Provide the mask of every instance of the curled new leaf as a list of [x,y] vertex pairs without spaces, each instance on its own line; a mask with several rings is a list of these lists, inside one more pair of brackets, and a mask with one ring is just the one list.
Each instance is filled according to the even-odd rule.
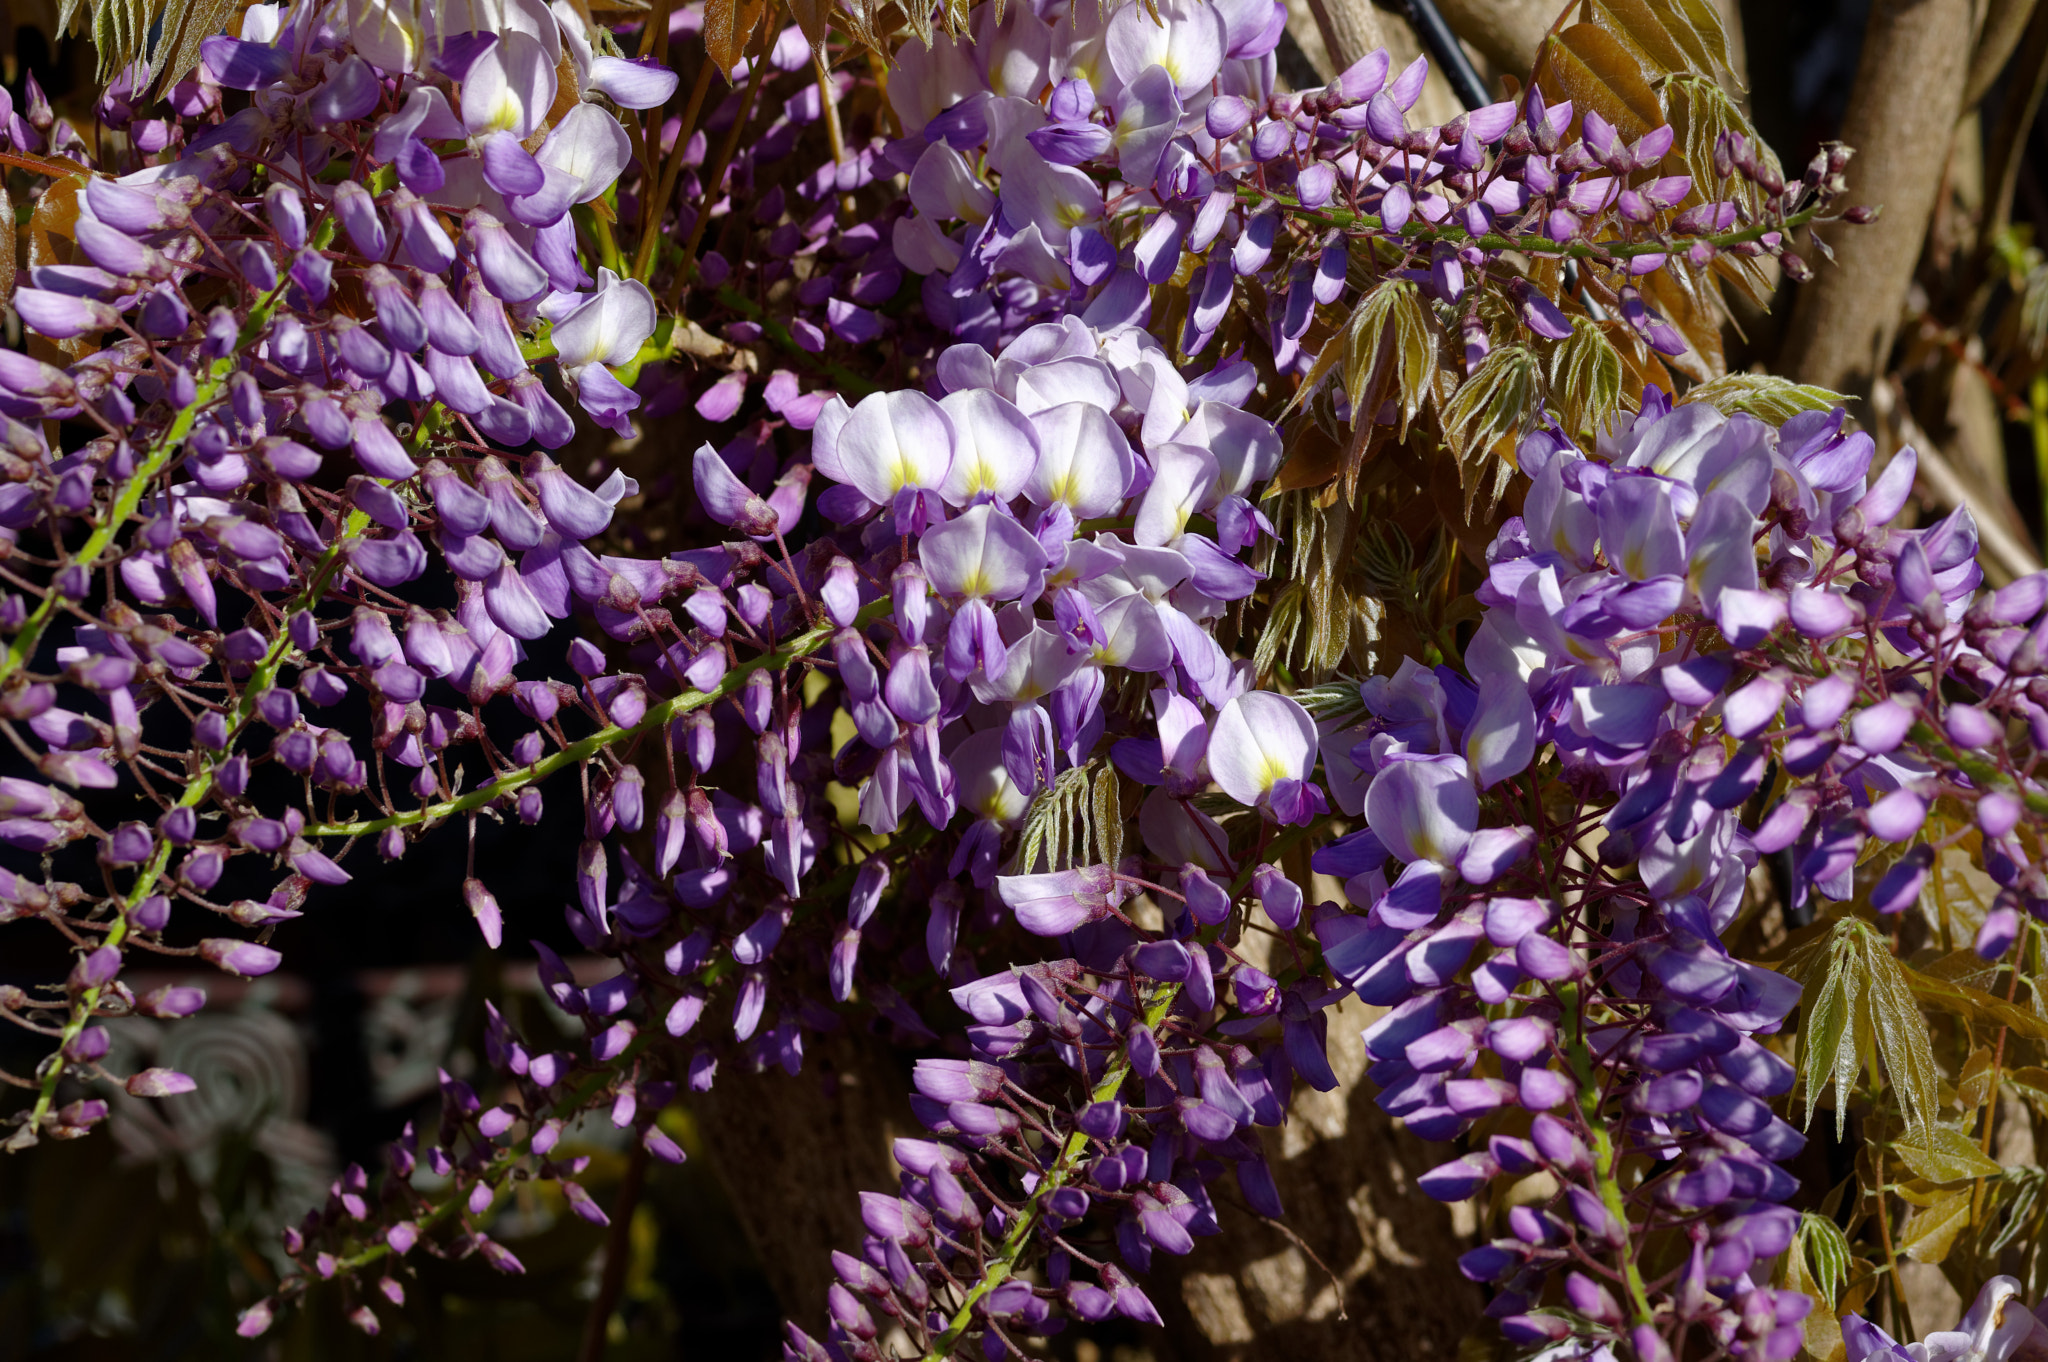
[[1025,815],[1015,862],[1017,874],[1033,873],[1042,865],[1049,873],[1095,862],[1098,838],[1106,842],[1107,834],[1099,834],[1094,822],[1094,776],[1104,763],[1095,761],[1061,772],[1051,785],[1040,789]]
[[1831,1313],[1836,1309],[1840,1293],[1849,1278],[1852,1254],[1849,1244],[1840,1227],[1827,1216],[1805,1211],[1802,1215],[1796,1238],[1796,1255],[1803,1264],[1808,1278]]
[[1442,413],[1445,438],[1456,456],[1468,516],[1483,491],[1488,509],[1499,499],[1514,471],[1511,460],[1495,450],[1499,441],[1516,439],[1536,422],[1541,413],[1542,386],[1536,357],[1524,346],[1508,346],[1492,351],[1450,399]]
[[1551,352],[1549,371],[1550,398],[1563,427],[1573,435],[1586,437],[1601,429],[1624,400],[1622,361],[1600,324],[1584,316],[1573,318],[1573,333]]
[[1828,410],[1849,400],[1843,395],[1818,386],[1800,384],[1771,375],[1744,373],[1731,373],[1691,388],[1678,403],[1705,402],[1724,412],[1746,412],[1773,424],[1781,424],[1799,412]]
[[[1373,419],[1384,400],[1396,400],[1403,431],[1426,400],[1433,356],[1428,327],[1413,282],[1395,279],[1381,283],[1360,300],[1343,333],[1341,354],[1345,392],[1352,403],[1353,425]],[[1366,410],[1363,404],[1376,392],[1382,400]]]

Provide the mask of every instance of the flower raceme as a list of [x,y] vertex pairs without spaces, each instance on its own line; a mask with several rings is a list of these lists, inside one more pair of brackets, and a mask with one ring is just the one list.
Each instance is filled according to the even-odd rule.
[[[967,1094],[919,1079],[920,1112],[952,1159],[1022,1161],[1039,1181],[1023,1202],[956,1190],[928,1154],[908,1162],[900,1200],[840,1273],[844,1288],[903,1321],[957,1255],[912,1226],[989,1222],[1044,1255],[1050,1284],[1016,1300],[974,1295],[948,1330],[1041,1328],[1047,1307],[1088,1318],[1123,1307],[1107,1246],[1133,1271],[1215,1229],[1193,1152],[1234,1170],[1248,1204],[1278,1213],[1272,1175],[1242,1133],[1273,1118],[1288,1081],[1334,1084],[1322,1051],[1323,1009],[1347,991],[1388,1010],[1365,1034],[1379,1103],[1421,1135],[1478,1145],[1422,1180],[1431,1195],[1462,1200],[1498,1179],[1548,1170],[1560,1188],[1548,1206],[1511,1215],[1508,1235],[1465,1256],[1463,1270],[1497,1289],[1490,1312],[1524,1346],[1577,1337],[1662,1356],[1696,1332],[1741,1357],[1790,1358],[1809,1301],[1749,1275],[1790,1241],[1788,1160],[1804,1139],[1769,1107],[1793,1073],[1763,1039],[1784,1024],[1798,992],[1782,975],[1731,958],[1720,944],[1757,855],[1802,835],[1781,812],[1742,822],[1764,764],[1709,740],[1796,742],[1803,694],[1822,725],[1873,728],[1886,700],[1832,693],[1814,660],[1878,630],[1908,660],[1885,682],[1897,694],[1947,646],[1895,607],[1886,578],[1937,541],[1920,610],[1957,608],[1975,584],[1966,519],[1925,532],[1884,528],[1900,507],[1900,464],[1869,481],[1869,443],[1823,411],[1775,427],[1701,404],[1672,408],[1652,392],[1588,452],[1546,433],[1520,451],[1540,492],[1493,546],[1485,614],[1466,658],[1487,684],[1412,663],[1362,686],[1354,708],[1320,716],[1265,690],[1208,696],[1182,653],[1152,698],[1152,725],[1112,744],[1118,769],[1152,788],[1138,823],[1143,849],[1122,861],[997,876],[997,896],[1026,931],[1067,943],[1071,956],[981,977],[954,990],[988,1083]],[[1779,808],[1807,808],[1822,789],[1850,828],[1904,836],[1898,820],[1870,817],[1902,778],[1893,762],[1836,740],[1820,763],[1801,762]],[[1295,814],[1291,781],[1363,824],[1313,855],[1349,899],[1304,913],[1301,891],[1262,859]],[[1636,1268],[1638,1244],[1678,1226],[1698,1245],[1678,1284],[1652,1292]],[[1328,972],[1266,971],[1231,930],[1254,917]],[[1606,826],[1598,868],[1554,859],[1544,830],[1591,820]],[[1019,1140],[1041,1103],[1072,1113],[1074,1145]],[[1840,897],[1831,851],[1799,858],[1804,893]],[[1750,562],[1697,571],[1701,545],[1739,538]],[[1190,799],[1212,780],[1244,813],[1219,820]],[[1147,897],[1165,913],[1163,934],[1139,928],[1132,906]],[[1699,652],[1696,623],[1719,618],[1722,650]],[[993,762],[996,743],[971,739],[956,749]],[[1644,529],[1644,485],[1660,518]]]
[[[1182,354],[1203,354],[1218,333],[1242,279],[1256,280],[1271,303],[1256,316],[1280,372],[1311,374],[1317,353],[1300,348],[1318,309],[1338,303],[1348,289],[1345,263],[1354,247],[1384,243],[1401,256],[1396,272],[1446,308],[1463,309],[1468,368],[1501,343],[1569,338],[1573,322],[1515,271],[1502,240],[1521,237],[1547,251],[1579,244],[1633,248],[1612,266],[1623,318],[1640,348],[1684,357],[1689,342],[1642,299],[1642,278],[1664,268],[1700,269],[1724,248],[1705,238],[1752,219],[1742,203],[1704,199],[1687,173],[1644,178],[1674,152],[1669,125],[1626,144],[1597,111],[1584,116],[1582,140],[1566,142],[1573,105],[1545,106],[1542,93],[1473,110],[1439,127],[1409,126],[1429,68],[1421,57],[1397,73],[1384,49],[1364,55],[1321,92],[1277,91],[1274,51],[1285,24],[1282,6],[1251,4],[1184,4],[1020,16],[967,36],[904,44],[888,96],[905,136],[881,148],[878,158],[907,176],[909,210],[888,223],[900,268],[922,277],[925,313],[952,335],[993,348],[1033,323],[1071,313],[1101,328],[1149,321],[1153,288],[1175,278],[1189,254],[1197,259],[1176,341]],[[1775,188],[1775,209],[1831,212],[1845,158],[1825,157],[1810,184]],[[1515,320],[1505,329],[1479,321],[1480,282],[1513,297]],[[1740,254],[1783,252],[1781,234],[1729,243]],[[1743,149],[1741,172],[1770,180]]]

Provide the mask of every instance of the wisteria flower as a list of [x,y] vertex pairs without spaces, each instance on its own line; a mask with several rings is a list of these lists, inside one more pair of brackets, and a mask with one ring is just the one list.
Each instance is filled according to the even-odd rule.
[[1320,740],[1313,719],[1301,705],[1288,697],[1257,691],[1238,696],[1223,707],[1211,726],[1205,756],[1216,784],[1241,804],[1266,810],[1281,824],[1306,823],[1329,807],[1321,790],[1311,779]]

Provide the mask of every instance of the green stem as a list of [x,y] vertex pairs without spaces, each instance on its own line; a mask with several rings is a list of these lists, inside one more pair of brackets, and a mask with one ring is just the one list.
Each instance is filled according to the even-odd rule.
[[[1043,1217],[1045,1200],[1072,1180],[1091,1141],[1086,1134],[1076,1129],[1068,1135],[1057,1157],[1028,1198],[999,1249],[961,1301],[946,1328],[929,1347],[922,1362],[946,1362],[955,1344],[971,1325],[976,1304],[1015,1273],[1017,1265]],[[1128,1051],[1118,1051],[1091,1092],[1091,1102],[1111,1101],[1131,1073]],[[1179,995],[1181,985],[1164,985],[1147,1004],[1144,1015],[1147,1027],[1158,1027]]]
[[[230,376],[237,370],[240,350],[260,337],[290,281],[283,281],[252,308],[239,336],[236,354],[214,360],[196,400],[179,412],[110,505],[105,521],[91,533],[76,560],[91,568],[136,510],[150,484],[169,464],[190,431],[198,413],[223,391]],[[291,648],[288,636],[279,636],[252,673],[234,710],[230,741],[215,756],[203,758],[199,771],[189,779],[173,807],[194,807],[210,792],[216,767],[232,749],[232,735],[241,731]],[[67,1070],[61,1055],[89,1023],[105,991],[103,985],[85,988],[73,1003],[58,1049],[41,1078],[37,1097],[23,1131],[37,1131],[54,1103],[56,1090]],[[159,839],[126,898],[123,913],[110,926],[102,945],[119,947],[128,935],[130,914],[154,889],[168,866],[171,844]],[[53,591],[44,597],[0,660],[0,683],[24,666],[33,655],[54,613],[58,593]],[[339,566],[342,544],[369,523],[366,515],[351,511],[347,529],[326,552],[291,611],[308,608],[320,599]],[[331,212],[322,219],[313,237],[323,247],[334,235],[335,219]]]
[[[1613,1140],[1610,1124],[1601,1111],[1601,1090],[1593,1069],[1592,1056],[1584,1034],[1585,1020],[1579,986],[1570,984],[1560,987],[1560,1001],[1567,1024],[1564,1050],[1576,1078],[1580,1111],[1591,1138],[1595,1186],[1607,1211],[1626,1234],[1629,1223],[1626,1201],[1618,1177],[1619,1152]],[[1634,1255],[1625,1251],[1618,1255],[1634,1324],[1647,1326],[1655,1322],[1646,1285]]]
[[[968,1291],[944,1331],[928,1349],[923,1362],[945,1362],[955,1344],[972,1323],[974,1305],[1012,1276],[1043,1215],[1044,1201],[1071,1181],[1091,1139],[1079,1130],[1070,1133],[1053,1164],[1031,1194],[998,1251]],[[1310,834],[1310,828],[1292,827],[1275,837],[1263,855],[1249,861],[1233,883],[1233,899],[1242,894],[1258,864],[1275,858]],[[1131,1073],[1128,1051],[1119,1050],[1090,1094],[1091,1103],[1112,1100]],[[1158,1029],[1180,994],[1181,985],[1163,986],[1146,1005],[1144,1019],[1147,1027]]]

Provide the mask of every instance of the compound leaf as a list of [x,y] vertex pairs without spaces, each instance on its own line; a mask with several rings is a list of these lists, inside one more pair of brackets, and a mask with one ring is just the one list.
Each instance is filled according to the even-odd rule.
[[1630,143],[1666,121],[1663,106],[1639,58],[1620,39],[1595,23],[1580,23],[1547,38],[1539,81],[1546,98],[1554,103],[1567,98],[1574,102],[1575,123],[1589,110],[1596,111]]

